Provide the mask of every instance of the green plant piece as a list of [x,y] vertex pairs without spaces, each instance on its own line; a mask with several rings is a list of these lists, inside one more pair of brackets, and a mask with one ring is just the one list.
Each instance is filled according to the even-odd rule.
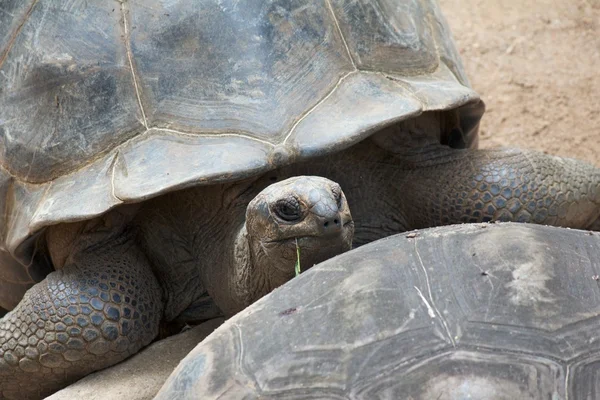
[[297,276],[301,273],[300,258],[300,248],[298,244],[297,237],[295,241],[296,242],[296,246],[297,258],[295,265],[295,276]]

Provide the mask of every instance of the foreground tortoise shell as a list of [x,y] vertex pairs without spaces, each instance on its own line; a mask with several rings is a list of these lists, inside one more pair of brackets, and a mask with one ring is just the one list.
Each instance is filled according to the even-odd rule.
[[179,188],[243,179],[287,164],[345,149],[386,126],[433,110],[457,112],[466,147],[477,146],[477,126],[484,108],[476,93],[471,90],[439,6],[431,0],[352,0],[207,1],[185,0],[166,2],[150,0],[71,2],[30,0],[3,4],[0,16],[0,194],[2,236],[0,240],[0,291],[12,294],[12,306],[16,305],[28,286],[44,277],[51,265],[38,258],[37,236],[49,225],[92,218],[120,204],[138,202]]
[[528,224],[503,223],[494,225],[478,224],[454,225],[387,237],[338,256],[318,265],[274,291],[227,321],[186,356],[163,386],[156,399],[232,399],[320,399],[600,399],[599,361],[600,344],[598,328],[600,311],[600,234],[583,231]]

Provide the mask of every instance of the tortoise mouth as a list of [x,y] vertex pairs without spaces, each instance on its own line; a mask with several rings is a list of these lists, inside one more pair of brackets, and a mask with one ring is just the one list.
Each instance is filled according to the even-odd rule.
[[299,256],[301,260],[302,270],[306,270],[317,264],[351,249],[354,229],[354,221],[346,221],[338,231],[334,234],[312,234],[300,236],[290,236],[274,240],[263,242],[261,246],[265,255],[277,261],[272,266],[278,270],[285,273],[293,273],[295,265]]
[[304,245],[308,245],[311,247],[327,247],[332,244],[337,243],[346,239],[348,234],[352,234],[354,226],[354,220],[350,220],[345,222],[344,222],[339,231],[334,234],[311,234],[299,236],[290,236],[272,240],[264,241],[263,244],[271,246],[276,245],[296,246],[296,242],[301,248]]

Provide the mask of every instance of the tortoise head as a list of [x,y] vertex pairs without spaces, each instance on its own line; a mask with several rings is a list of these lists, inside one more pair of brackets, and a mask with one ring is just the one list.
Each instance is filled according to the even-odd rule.
[[276,287],[293,277],[298,256],[301,268],[305,269],[350,249],[354,230],[354,225],[347,201],[341,187],[336,183],[326,178],[311,176],[301,176],[291,178],[272,184],[262,191],[249,203],[246,213],[246,230],[254,267],[262,269],[262,273],[269,275],[269,279]]

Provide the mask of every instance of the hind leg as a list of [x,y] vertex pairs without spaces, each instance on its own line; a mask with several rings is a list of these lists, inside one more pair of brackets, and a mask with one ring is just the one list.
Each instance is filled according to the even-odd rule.
[[113,365],[133,354],[146,345],[157,335],[163,307],[160,288],[143,253],[131,241],[127,241],[80,252],[70,259],[63,268],[48,275],[44,280],[28,290],[21,302],[0,320],[0,398],[31,399],[41,398],[94,371]]

